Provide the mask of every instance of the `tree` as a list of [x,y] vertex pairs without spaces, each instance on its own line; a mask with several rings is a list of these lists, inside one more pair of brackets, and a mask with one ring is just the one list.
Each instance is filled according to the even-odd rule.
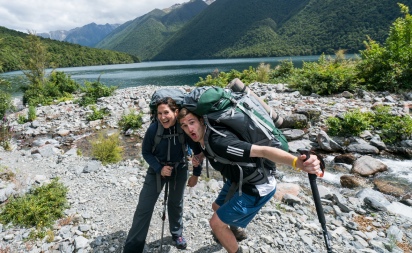
[[33,33],[34,32],[29,32],[29,34],[26,38],[24,46],[25,54],[22,60],[21,68],[31,84],[37,86],[42,86],[45,80],[45,70],[48,65],[48,55],[46,47],[41,43],[40,38]]
[[[5,115],[8,110],[12,107],[11,94],[5,91],[4,89],[10,88],[10,83],[5,80],[0,78],[0,118],[2,119]],[[2,70],[3,62],[1,58],[0,59],[0,72],[2,72]],[[0,41],[0,45],[2,43],[1,39]]]
[[404,17],[397,18],[390,28],[389,35],[384,44],[384,46],[380,46],[377,42],[369,38],[368,42],[364,42],[366,46],[366,50],[360,51],[362,59],[358,66],[360,79],[369,89],[395,92],[412,88],[412,17],[409,13],[409,9],[406,5],[398,4]]

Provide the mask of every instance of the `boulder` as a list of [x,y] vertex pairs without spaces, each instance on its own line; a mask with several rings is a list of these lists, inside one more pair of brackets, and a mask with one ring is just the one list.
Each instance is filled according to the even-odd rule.
[[356,159],[356,157],[351,153],[345,153],[347,154],[343,154],[335,156],[334,161],[336,163],[343,163],[352,165]]
[[354,189],[352,188],[362,187],[366,185],[366,183],[365,179],[355,175],[342,175],[340,178],[340,182],[342,186],[347,188]]
[[278,183],[277,186],[276,192],[274,196],[274,198],[275,198],[280,201],[282,200],[284,195],[287,194],[289,194],[293,196],[297,196],[299,194],[300,190],[300,186],[296,184],[290,183]]
[[352,167],[351,173],[358,174],[362,176],[368,177],[369,176],[374,175],[379,172],[382,172],[387,171],[388,168],[387,165],[376,159],[372,157],[368,156],[363,156],[361,157],[355,161]]

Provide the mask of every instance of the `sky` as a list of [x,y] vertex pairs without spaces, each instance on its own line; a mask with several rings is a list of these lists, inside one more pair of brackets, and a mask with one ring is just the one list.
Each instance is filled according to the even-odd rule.
[[86,25],[93,22],[99,25],[110,24],[121,24],[141,16],[151,11],[156,8],[161,9],[167,8],[175,4],[189,2],[189,0],[63,0],[0,0],[0,25],[9,29],[25,32],[31,32],[40,33],[61,30],[68,30]]

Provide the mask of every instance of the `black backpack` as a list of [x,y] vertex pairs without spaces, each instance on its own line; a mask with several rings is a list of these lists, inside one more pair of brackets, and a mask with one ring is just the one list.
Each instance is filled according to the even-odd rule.
[[[203,87],[198,87],[192,90],[184,99],[183,106],[192,112],[203,117],[205,123],[208,127],[205,134],[205,148],[213,160],[220,163],[225,164],[237,165],[239,167],[241,176],[240,181],[240,185],[246,183],[258,185],[269,181],[266,168],[270,167],[274,169],[275,165],[272,161],[262,158],[258,159],[258,163],[252,163],[234,162],[219,156],[211,149],[207,140],[212,130],[222,136],[226,136],[214,128],[213,124],[223,125],[232,130],[245,141],[254,144],[276,147],[288,151],[288,143],[284,135],[274,124],[272,119],[261,103],[255,97],[243,92],[234,92],[231,90],[218,87],[208,86]],[[251,174],[243,176],[243,170],[241,166],[249,168],[257,168]],[[261,180],[253,182],[253,180],[258,174],[262,174],[266,176]],[[239,190],[241,194],[241,186]]]

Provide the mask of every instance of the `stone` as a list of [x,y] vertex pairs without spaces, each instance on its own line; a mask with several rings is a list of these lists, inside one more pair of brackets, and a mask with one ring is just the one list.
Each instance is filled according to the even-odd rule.
[[334,157],[334,162],[337,163],[343,163],[352,165],[356,159],[356,157],[351,153],[344,153],[346,154],[341,154]]
[[361,187],[366,185],[366,183],[365,179],[362,178],[355,175],[342,175],[340,178],[340,182],[343,187],[354,189],[353,188]]
[[296,184],[290,183],[278,183],[277,186],[276,192],[274,196],[274,198],[278,200],[282,200],[284,195],[287,194],[293,195],[294,196],[298,196],[298,195],[300,191],[300,186]]
[[379,172],[382,172],[387,171],[388,168],[387,165],[376,159],[370,156],[362,156],[354,162],[351,172],[354,173],[358,174],[362,176],[370,176],[375,174]]

